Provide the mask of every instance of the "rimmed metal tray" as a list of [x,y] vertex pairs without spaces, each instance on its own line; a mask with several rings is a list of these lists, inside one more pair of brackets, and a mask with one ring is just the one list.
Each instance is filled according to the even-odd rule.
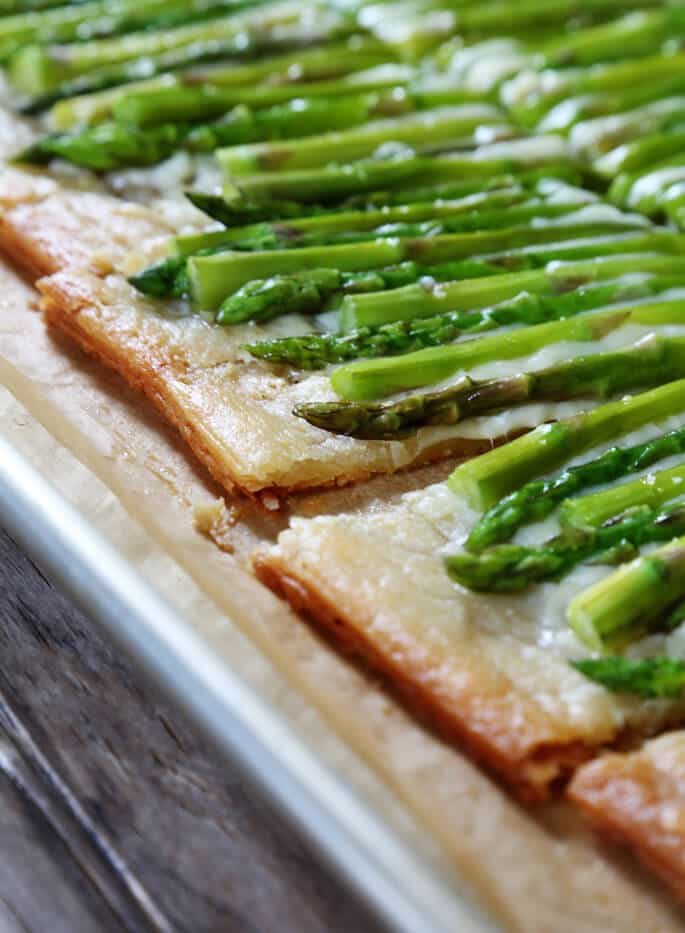
[[98,623],[153,676],[169,696],[181,705],[214,740],[231,762],[240,767],[316,846],[322,855],[389,928],[404,933],[483,933],[497,929],[472,900],[436,872],[392,827],[306,747],[287,722],[214,649],[206,633],[200,634],[148,584],[129,562],[7,441],[0,437],[0,522],[42,568]]

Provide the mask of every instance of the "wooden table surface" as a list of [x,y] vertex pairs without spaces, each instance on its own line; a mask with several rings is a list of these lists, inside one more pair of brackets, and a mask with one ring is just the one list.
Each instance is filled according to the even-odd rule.
[[52,585],[0,529],[0,932],[5,933],[62,933],[176,931],[191,933],[380,933],[381,928],[320,864],[318,858],[170,704],[159,696],[134,667]]

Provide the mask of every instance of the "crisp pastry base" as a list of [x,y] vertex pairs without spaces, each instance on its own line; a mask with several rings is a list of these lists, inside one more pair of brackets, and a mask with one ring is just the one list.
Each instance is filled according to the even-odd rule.
[[267,328],[245,326],[226,329],[215,327],[198,316],[169,311],[135,293],[123,275],[162,255],[171,231],[150,209],[100,194],[58,189],[52,181],[19,175],[11,193],[0,191],[6,209],[0,220],[0,247],[33,275],[46,277],[39,283],[49,323],[63,331],[148,396],[176,428],[219,482],[253,495],[345,484],[453,455],[470,457],[531,426],[529,415],[522,411],[505,430],[489,419],[475,419],[463,428],[427,428],[403,442],[366,442],[327,434],[291,414],[297,402],[334,398],[326,373],[297,374],[253,359],[240,348],[246,340],[284,331],[284,327],[306,328],[306,321],[278,323]]
[[585,679],[568,665],[568,651],[572,656],[583,647],[572,644],[564,649],[566,630],[562,612],[551,612],[552,622],[543,622],[545,603],[554,597],[543,585],[530,594],[498,596],[470,593],[448,580],[440,555],[446,544],[443,529],[451,522],[460,529],[459,501],[442,484],[405,496],[399,503],[366,513],[292,520],[290,529],[280,534],[277,545],[258,551],[253,562],[260,579],[386,673],[409,700],[412,708],[426,711],[443,734],[459,740],[500,775],[525,799],[544,799],[554,784],[626,730],[650,733],[683,714],[684,704],[650,704],[616,696]]
[[569,788],[569,797],[583,809],[602,836],[607,836],[627,845],[657,874],[666,881],[681,899],[685,900],[685,732],[673,732],[649,742],[638,751],[631,754],[608,754],[579,770]]

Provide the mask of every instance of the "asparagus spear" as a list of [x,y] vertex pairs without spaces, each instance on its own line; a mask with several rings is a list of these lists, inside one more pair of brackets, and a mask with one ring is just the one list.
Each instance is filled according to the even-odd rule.
[[385,209],[413,204],[455,200],[470,197],[487,197],[514,190],[533,192],[541,185],[552,193],[555,186],[567,183],[576,184],[579,179],[576,170],[565,163],[552,163],[543,168],[473,180],[431,185],[413,189],[401,189],[397,191],[378,191],[360,196],[351,197],[338,206],[326,206],[289,200],[254,201],[240,196],[237,190],[230,190],[229,198],[190,190],[186,195],[196,207],[227,226],[240,225],[250,222],[283,218],[304,217],[339,211]]
[[604,178],[611,179],[620,173],[634,173],[647,168],[685,149],[685,131],[679,130],[649,134],[638,139],[618,146],[603,156],[595,160],[593,164],[594,170]]
[[[123,123],[109,122],[75,132],[50,134],[40,139],[18,155],[16,161],[42,163],[56,156],[88,168],[104,171],[128,166],[153,164],[162,160],[180,148],[196,151],[211,151],[220,145],[246,143],[257,140],[284,139],[330,129],[342,129],[356,126],[385,107],[383,98],[375,94],[344,97],[335,102],[327,99],[301,99],[261,110],[253,110],[243,105],[236,107],[219,120],[204,124],[162,123],[143,130]],[[410,108],[411,102],[406,99],[399,102],[390,101],[391,106]]]
[[588,28],[577,30],[569,35],[555,36],[551,42],[543,43],[541,54],[547,67],[587,66],[616,59],[636,58],[643,55],[653,54],[661,44],[685,31],[685,20],[679,7],[665,9],[647,10],[635,10],[617,19]]
[[[511,298],[521,292],[540,294],[559,294],[598,281],[605,281],[637,272],[679,276],[679,260],[670,257],[654,256],[624,256],[601,258],[601,251],[598,258],[583,262],[550,264],[543,268],[510,273],[490,282],[469,283],[457,282],[437,286],[426,281],[406,286],[392,294],[379,293],[363,294],[346,298],[341,305],[340,325],[343,330],[350,330],[424,316],[429,317],[449,311],[483,308]],[[614,283],[616,300],[620,300],[622,289],[631,283],[625,281]]]
[[[427,288],[430,281],[450,282],[505,273],[514,270],[524,271],[547,266],[554,261],[566,261],[593,256],[591,263],[602,264],[618,256],[623,272],[617,266],[615,275],[621,275],[630,267],[646,272],[645,262],[654,262],[651,272],[679,273],[678,260],[670,256],[634,253],[629,251],[658,247],[659,243],[651,235],[647,237],[602,237],[553,244],[536,250],[522,249],[490,255],[487,261],[481,259],[456,261],[430,266],[408,261],[395,266],[355,273],[347,273],[324,268],[325,280],[331,283],[330,272],[336,271],[339,285],[329,291],[321,288],[317,269],[250,281],[224,300],[220,307],[221,323],[234,323],[247,320],[268,320],[294,310],[312,314],[322,311],[328,302],[343,295],[364,294],[399,288],[422,280]],[[165,262],[146,271],[152,285],[158,268],[160,275],[154,285],[156,295],[163,296],[168,277]],[[344,328],[358,329],[349,308],[342,309],[340,323]],[[506,295],[496,298],[491,295],[484,305],[505,299]],[[396,314],[389,309],[383,320],[395,320]],[[383,304],[388,309],[392,308],[392,297],[388,295]],[[169,260],[175,271],[179,268],[177,258]],[[660,244],[667,248],[674,241],[667,239]],[[321,305],[313,301],[316,292],[320,295]],[[473,302],[477,297],[469,292],[468,297]],[[187,286],[187,276],[182,266],[184,281]],[[300,301],[300,293],[305,293],[306,297]]]
[[642,172],[632,173],[621,173],[614,180],[609,190],[609,199],[615,203],[625,203],[637,210],[650,216],[658,215],[662,211],[664,202],[668,199],[669,189],[676,188],[679,194],[681,185],[685,180],[685,155],[678,154]]
[[664,86],[673,86],[685,76],[685,54],[679,53],[671,55],[657,54],[645,57],[595,66],[585,69],[543,70],[536,74],[522,73],[505,83],[501,90],[502,103],[525,126],[536,126],[554,105],[575,95],[608,97],[612,109],[626,110],[636,99],[644,102],[664,96]]
[[[302,29],[303,11],[301,4],[285,0],[277,3],[259,5],[237,13],[208,21],[162,30],[150,30],[124,36],[59,45],[25,45],[12,56],[8,71],[10,79],[15,87],[28,94],[38,94],[49,90],[67,80],[100,68],[160,54],[210,41],[226,43],[239,37],[243,46],[246,33],[248,38],[251,31],[272,37],[286,33],[289,27],[295,31]],[[312,22],[306,24],[312,36],[349,32],[352,24],[344,15],[328,11],[324,14],[321,8],[313,4],[307,8],[313,13]],[[315,21],[317,12],[319,18],[318,27]]]
[[325,309],[328,302],[338,294],[397,288],[408,281],[414,281],[424,275],[436,281],[451,281],[457,278],[473,278],[501,274],[503,270],[494,265],[474,260],[464,260],[435,266],[421,267],[412,262],[361,273],[343,273],[335,269],[325,268],[287,275],[277,275],[269,279],[251,281],[222,302],[216,317],[216,323],[225,325],[248,321],[267,321],[287,313],[315,314]]
[[144,269],[129,278],[129,282],[141,293],[154,298],[175,298],[182,299],[188,296],[190,289],[187,273],[187,264],[184,257],[171,257]]
[[[523,293],[512,300],[482,311],[455,311],[428,318],[401,321],[339,334],[308,334],[303,336],[276,338],[246,345],[245,349],[254,357],[277,363],[285,363],[301,369],[320,369],[331,363],[338,363],[363,357],[384,357],[412,353],[428,348],[452,343],[465,332],[477,333],[512,324],[536,325],[550,322],[602,306],[616,299],[617,286],[610,284],[587,289],[580,295],[541,296]],[[620,301],[630,297],[638,298],[645,294],[645,283],[637,282],[620,289]],[[230,323],[222,320],[220,311],[216,323]],[[685,277],[678,281],[685,286]]]
[[76,134],[53,134],[43,137],[18,154],[13,161],[37,164],[46,164],[54,158],[63,159],[81,167],[100,172],[110,171],[129,166],[144,166],[156,164],[166,158],[179,148],[186,133],[185,128],[171,124],[162,126],[143,132],[114,123],[106,123]]
[[[329,268],[316,269],[288,275],[276,275],[268,279],[251,281],[225,300],[217,313],[216,322],[222,324],[233,324],[249,320],[265,321],[290,313],[315,314],[323,310],[328,301],[339,294],[396,288],[425,276],[438,281],[452,281],[457,278],[468,278],[501,274],[504,270],[496,265],[475,260],[464,260],[433,266],[420,266],[412,261],[375,270],[345,273]],[[129,281],[140,291],[155,297],[187,297],[189,293],[186,258],[182,256],[172,256],[132,277]],[[205,253],[209,255],[213,252],[209,248]]]
[[312,203],[328,203],[352,196],[376,191],[466,181],[484,183],[491,177],[529,169],[547,164],[555,165],[566,159],[565,144],[548,136],[544,141],[540,140],[536,149],[531,149],[529,140],[489,146],[485,146],[468,156],[432,156],[420,155],[390,160],[363,160],[343,165],[314,169],[257,174],[243,178],[235,185],[244,196],[256,200],[288,199]]
[[[649,628],[669,607],[685,595],[685,538],[677,537],[666,545],[623,566],[598,583],[583,592],[572,601],[567,611],[567,618],[576,635],[593,650],[602,650],[606,644],[630,636],[635,630],[642,631]],[[683,533],[683,520],[685,511],[682,506],[663,512],[661,533],[673,537]]]
[[[212,40],[118,65],[94,69],[86,74],[60,84],[43,93],[30,98],[21,105],[21,112],[28,114],[41,113],[60,101],[65,101],[78,95],[87,95],[165,73],[180,71],[179,83],[192,85],[207,82],[215,86],[253,86],[267,80],[272,83],[294,83],[335,78],[365,68],[371,68],[392,60],[393,51],[376,40],[361,36],[354,36],[347,40],[263,57],[256,61],[244,62],[240,59],[248,52],[259,51],[258,36],[253,36],[249,49],[232,39],[226,42]],[[130,89],[120,87],[118,96],[123,97]],[[74,106],[69,102],[61,112],[65,114]],[[56,121],[63,129],[68,125],[68,120]],[[221,66],[204,64],[221,60]]]
[[[484,514],[471,531],[466,543],[468,551],[477,552],[510,539],[520,527],[546,518],[561,503],[562,510],[579,500],[569,498],[592,486],[613,482],[624,476],[640,471],[665,458],[685,451],[685,427],[664,434],[652,440],[626,448],[612,447],[598,457],[578,466],[569,468],[549,479],[531,481],[507,495]],[[579,524],[571,520],[569,524]]]
[[[564,226],[550,223],[546,226],[531,227],[527,225],[473,234],[451,234],[430,237],[383,239],[366,242],[317,247],[305,247],[295,250],[278,249],[252,252],[224,251],[216,255],[189,258],[188,269],[195,304],[204,309],[217,308],[224,299],[252,280],[324,267],[332,267],[344,272],[362,271],[413,260],[423,264],[438,264],[452,260],[495,253],[506,248],[536,245],[621,230],[618,224],[571,224]],[[626,226],[630,227],[633,221],[627,221]]]
[[685,476],[685,467],[678,465],[672,468],[651,473],[632,481],[606,490],[572,499],[562,504],[560,519],[565,527],[585,528],[597,526],[612,518],[640,505],[648,505],[653,508],[669,500],[683,496]]
[[541,425],[533,431],[485,454],[459,465],[453,472],[448,482],[453,492],[465,499],[470,506],[479,510],[488,509],[533,478],[557,469],[574,457],[615,437],[625,435],[647,424],[662,421],[672,415],[685,411],[685,380],[678,380],[630,398],[604,404],[590,411],[550,424]]
[[[461,553],[448,556],[445,563],[451,578],[472,590],[491,592],[513,592],[525,589],[534,583],[563,576],[579,563],[595,558],[601,560],[605,553],[614,553],[617,546],[621,547],[622,553],[634,555],[636,549],[645,544],[669,540],[677,535],[685,533],[685,507],[680,505],[664,509],[640,508],[620,521],[594,529],[567,531],[536,548],[510,544],[495,545],[477,554]],[[569,620],[573,619],[572,625],[579,635],[585,623],[579,622],[578,612],[570,607],[579,601],[575,599],[569,608]],[[681,592],[676,592],[660,609],[664,608],[685,592],[685,583]]]
[[[261,203],[242,198],[235,198],[228,200],[215,195],[197,191],[187,191],[186,196],[197,208],[228,227],[241,226],[258,222],[295,218],[308,216],[299,203],[294,201],[274,201]],[[316,213],[330,213],[335,211],[320,209],[316,209]]]
[[615,114],[578,123],[574,126],[569,135],[569,140],[573,150],[589,161],[600,160],[606,153],[649,133],[657,133],[679,124],[685,117],[685,96],[680,94],[673,97],[658,100],[650,104],[619,115]]
[[[320,98],[329,99],[333,108],[339,99],[397,89],[395,93],[395,106],[401,110],[402,102],[399,92],[403,89],[402,74],[398,66],[391,69],[373,69],[368,72],[341,77],[335,80],[290,84],[264,84],[255,86],[226,86],[206,84],[199,86],[176,86],[126,94],[114,102],[112,109],[115,118],[122,122],[140,127],[148,127],[162,123],[178,121],[193,123],[216,119],[240,104],[257,110],[288,103],[294,100]],[[424,101],[418,93],[411,93],[410,97],[418,108]],[[451,91],[455,99],[460,102],[464,95],[458,91]]]
[[376,403],[348,401],[302,404],[294,412],[312,424],[330,432],[364,439],[387,440],[399,439],[412,435],[421,427],[432,425],[454,425],[465,419],[500,409],[540,401],[560,401],[573,398],[604,398],[623,391],[659,385],[685,376],[685,338],[665,338],[652,334],[627,349],[581,357],[534,372],[501,379],[477,381],[463,375],[453,386],[438,391],[413,395],[394,402]]
[[[472,223],[483,223],[482,218],[493,211],[518,205],[525,201],[529,193],[519,188],[509,188],[453,200],[432,201],[362,210],[321,210],[309,216],[299,216],[295,206],[295,216],[270,227],[275,234],[282,228],[284,235],[307,233],[332,234],[348,231],[365,231],[401,222],[410,223],[431,219],[469,215]],[[191,202],[217,220],[228,220],[226,231],[213,231],[176,237],[172,242],[171,248],[176,255],[191,256],[200,249],[231,244],[248,236],[250,231],[242,227],[243,232],[236,236],[235,207],[216,196],[190,192],[188,196]],[[553,214],[573,210],[572,205],[550,205]],[[543,205],[541,199],[535,199],[531,205]],[[265,232],[262,225],[260,236]],[[502,220],[499,215],[494,221]]]
[[419,153],[449,148],[473,140],[473,134],[479,125],[503,121],[502,114],[489,104],[474,104],[462,106],[444,107],[389,119],[373,121],[355,129],[310,136],[304,139],[278,143],[260,143],[217,150],[216,157],[223,170],[231,177],[265,171],[278,171],[318,167],[333,162],[347,162],[372,156],[376,150],[390,142],[409,146]]
[[[217,243],[243,250],[298,249],[333,246],[386,239],[432,237],[453,233],[484,233],[489,230],[512,229],[530,221],[534,224],[567,216],[574,224],[578,217],[577,206],[572,204],[543,204],[538,201],[508,208],[464,213],[461,204],[454,211],[449,204],[408,206],[403,219],[390,220],[392,209],[388,210],[386,218],[371,211],[358,219],[346,212],[305,218],[285,223],[263,223],[227,231],[225,236],[211,238]],[[617,214],[615,220],[622,226],[633,227],[643,224]]]
[[616,329],[628,324],[654,326],[672,323],[682,323],[685,319],[682,299],[651,304],[639,303],[633,306],[562,319],[448,345],[434,347],[395,357],[356,362],[337,368],[331,377],[331,385],[342,398],[355,401],[373,399],[439,382],[462,370],[496,360],[515,359],[529,355],[550,344],[564,341],[579,342],[596,340]]
[[633,694],[644,699],[655,698],[676,698],[682,695],[685,684],[685,662],[679,659],[665,656],[635,659],[617,656],[590,658],[572,661],[571,665],[586,677],[617,693]]
[[[160,22],[164,23],[166,18],[175,14],[192,20],[194,12],[204,13],[208,5],[206,1],[196,2],[192,0],[131,0],[116,0],[109,2],[95,1],[86,3],[66,5],[51,9],[23,12],[0,18],[0,58],[4,59],[29,42],[69,41],[92,36],[113,35]],[[228,5],[219,0],[213,4],[217,7]]]

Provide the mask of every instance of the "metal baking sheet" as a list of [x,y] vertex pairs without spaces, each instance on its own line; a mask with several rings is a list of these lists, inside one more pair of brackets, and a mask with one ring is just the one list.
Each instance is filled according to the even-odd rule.
[[497,929],[478,907],[422,859],[370,807],[309,751],[287,724],[220,656],[141,576],[6,440],[0,438],[0,522],[55,581],[157,680],[166,692],[195,718],[228,757],[314,842],[325,859],[391,929],[405,933],[483,933]]

